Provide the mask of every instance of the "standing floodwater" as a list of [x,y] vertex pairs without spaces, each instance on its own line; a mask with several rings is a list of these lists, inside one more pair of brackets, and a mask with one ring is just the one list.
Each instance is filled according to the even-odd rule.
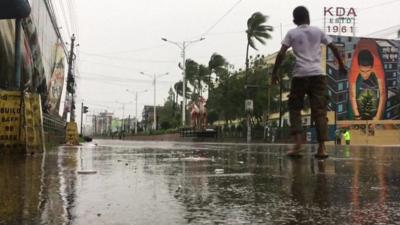
[[[400,222],[400,152],[393,148],[352,147],[346,146],[328,146],[331,157],[325,160],[315,160],[312,154],[315,150],[312,146],[298,159],[290,159],[285,156],[287,145],[256,145],[155,142],[96,141],[97,145],[89,144],[78,147],[61,147],[48,150],[45,155],[22,157],[10,157],[2,155],[0,159],[0,224],[77,224],[81,225],[94,224],[120,225],[125,224],[395,224]],[[96,174],[80,174],[79,171],[96,171]]]

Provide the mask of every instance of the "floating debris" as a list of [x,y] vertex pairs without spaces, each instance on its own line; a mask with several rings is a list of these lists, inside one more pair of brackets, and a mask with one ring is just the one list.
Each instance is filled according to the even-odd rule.
[[94,170],[81,170],[76,172],[79,174],[95,174],[98,172]]
[[224,169],[215,169],[214,171],[216,174],[220,174],[224,173]]

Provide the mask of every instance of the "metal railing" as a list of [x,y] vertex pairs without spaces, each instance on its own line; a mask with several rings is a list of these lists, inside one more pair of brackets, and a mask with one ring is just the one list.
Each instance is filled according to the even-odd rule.
[[66,122],[59,117],[53,115],[47,114],[43,114],[43,128],[45,135],[45,142],[47,143],[50,141],[60,142],[64,141],[65,135],[65,128]]

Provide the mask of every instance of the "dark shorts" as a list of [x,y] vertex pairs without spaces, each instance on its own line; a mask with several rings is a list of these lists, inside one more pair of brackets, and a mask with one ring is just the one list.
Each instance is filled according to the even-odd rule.
[[310,101],[311,115],[312,121],[314,121],[316,125],[317,133],[317,137],[318,141],[327,141],[327,101],[328,101],[326,76],[320,75],[319,76],[299,77],[293,77],[291,84],[291,88],[289,96],[288,106],[290,115],[290,120],[293,134],[302,132],[303,129],[302,124],[301,115],[301,111],[304,107],[304,98],[307,93]]

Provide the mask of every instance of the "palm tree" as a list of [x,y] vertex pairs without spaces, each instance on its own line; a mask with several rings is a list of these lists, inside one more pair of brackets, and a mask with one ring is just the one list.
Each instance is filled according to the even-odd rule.
[[211,73],[215,73],[216,77],[219,78],[219,76],[223,69],[224,71],[225,69],[225,68],[228,63],[225,58],[221,55],[217,53],[213,53],[211,57],[210,58],[208,65],[209,73],[207,84],[208,84],[208,92],[210,92],[212,86]]
[[[246,85],[248,85],[249,57],[249,49],[250,47],[256,50],[255,41],[256,40],[262,44],[266,44],[265,40],[271,38],[271,35],[268,33],[273,31],[273,27],[268,25],[263,24],[267,21],[268,17],[259,12],[254,12],[247,22],[247,28],[246,32],[247,36],[246,61],[246,68],[245,73]],[[251,138],[250,122],[251,116],[249,112],[247,112],[247,141],[250,142]],[[246,87],[246,99],[249,99],[249,94],[248,87]]]
[[248,19],[247,24],[247,31],[246,29],[247,37],[246,59],[246,82],[247,80],[248,73],[249,67],[249,49],[250,47],[256,50],[258,50],[255,45],[255,39],[259,42],[264,45],[266,44],[265,40],[271,38],[271,35],[268,33],[273,31],[273,27],[268,25],[263,24],[267,21],[268,17],[259,12],[257,12],[252,14],[252,16]]
[[202,82],[205,83],[209,82],[208,81],[208,76],[210,73],[208,67],[204,65],[200,64],[198,68],[198,80],[197,80],[199,88],[199,95],[202,96],[203,92],[203,87]]

